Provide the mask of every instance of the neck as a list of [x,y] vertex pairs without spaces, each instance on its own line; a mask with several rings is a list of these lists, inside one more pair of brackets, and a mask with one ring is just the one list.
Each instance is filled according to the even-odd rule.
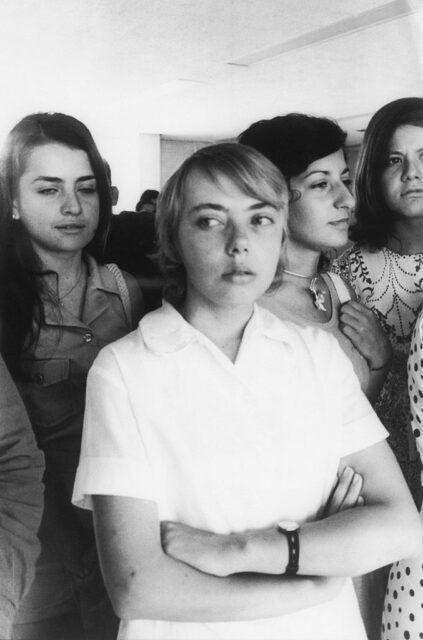
[[187,297],[181,309],[181,313],[190,324],[205,335],[224,353],[234,362],[236,358],[242,338],[243,332],[253,312],[253,305],[235,305],[229,308],[224,306],[218,307],[207,304],[200,305],[195,301],[191,300],[188,293]]
[[[290,241],[287,245],[285,269],[290,272],[310,277],[310,279],[317,273],[320,256],[320,252],[314,250],[310,250],[299,246]],[[294,278],[297,277],[286,274],[286,270],[284,273],[284,278]]]
[[52,271],[58,274],[59,278],[71,280],[80,273],[82,262],[82,252],[80,251],[70,254],[55,254],[48,252],[44,252],[37,249],[37,253],[41,261],[43,268],[47,271]]
[[387,248],[399,253],[406,254],[414,254],[423,252],[423,220],[418,218],[402,220],[397,221],[394,232],[387,242]]

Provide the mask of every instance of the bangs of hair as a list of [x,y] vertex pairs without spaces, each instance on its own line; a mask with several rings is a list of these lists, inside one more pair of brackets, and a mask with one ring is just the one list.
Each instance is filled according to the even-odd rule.
[[280,171],[266,158],[251,147],[242,147],[237,144],[230,145],[228,142],[227,145],[216,145],[217,149],[210,146],[211,158],[200,157],[194,160],[188,173],[195,171],[204,175],[218,185],[222,177],[227,178],[243,193],[248,196],[273,206],[278,209],[284,206],[284,201],[287,197],[287,188],[285,180]]

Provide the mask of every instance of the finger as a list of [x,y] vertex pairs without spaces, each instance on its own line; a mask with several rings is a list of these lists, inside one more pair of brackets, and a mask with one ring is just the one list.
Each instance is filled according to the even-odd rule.
[[354,346],[358,348],[357,344],[363,345],[363,341],[366,341],[366,333],[363,331],[356,328],[356,327],[349,324],[340,323],[339,327],[343,334],[349,338],[353,342]]
[[374,315],[371,311],[361,311],[355,310],[351,308],[346,308],[342,307],[339,313],[339,319],[342,320],[351,320],[349,321],[362,324],[363,326],[371,328],[373,331],[377,331],[380,327],[379,323]]
[[369,321],[368,320],[368,319],[365,315],[360,312],[355,311],[351,309],[346,309],[342,308],[339,313],[339,318],[348,318],[357,322]]
[[357,301],[351,300],[348,301],[342,304],[341,309],[342,310],[344,311],[348,310],[352,313],[362,313],[365,315],[374,315],[372,311],[367,307]]
[[338,481],[331,497],[329,507],[329,513],[333,514],[334,513],[338,512],[348,492],[349,487],[354,475],[353,468],[346,466],[339,477]]
[[347,325],[340,325],[340,328],[343,334],[349,339],[352,344],[366,360],[369,359],[372,349],[369,345],[367,341],[366,332],[357,332],[354,328]]
[[362,489],[363,484],[363,480],[361,474],[354,473],[352,480],[349,486],[343,502],[340,507],[340,511],[354,507],[357,503]]
[[358,311],[350,309],[346,309],[342,308],[339,313],[339,320],[347,319],[352,322],[359,323],[365,326],[372,327],[377,326],[377,322],[372,313],[365,313]]
[[357,334],[362,333],[369,334],[368,328],[360,321],[348,316],[342,316],[339,321],[339,327],[351,327]]

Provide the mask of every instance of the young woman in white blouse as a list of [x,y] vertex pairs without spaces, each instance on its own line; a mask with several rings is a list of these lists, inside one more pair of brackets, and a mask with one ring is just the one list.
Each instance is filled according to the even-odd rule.
[[[278,267],[288,197],[284,179],[272,164],[254,150],[234,143],[204,148],[189,158],[169,180],[160,198],[158,226],[164,271],[168,281],[164,305],[141,320],[138,330],[103,350],[90,372],[82,451],[74,492],[74,502],[93,511],[104,576],[115,610],[121,618],[120,640],[161,639],[363,639],[365,635],[351,583],[343,577],[362,573],[419,551],[421,537],[419,519],[398,468],[385,441],[386,433],[362,392],[351,365],[332,336],[316,328],[300,328],[256,306],[255,301],[273,284]],[[341,481],[331,500],[339,468]]]

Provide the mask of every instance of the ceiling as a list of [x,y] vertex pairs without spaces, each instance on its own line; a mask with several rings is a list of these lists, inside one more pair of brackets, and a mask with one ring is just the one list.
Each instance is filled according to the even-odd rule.
[[355,0],[348,2],[340,0],[0,0],[0,81],[1,91],[0,136],[4,134],[22,115],[39,110],[61,110],[81,118],[95,132],[102,130],[110,133],[159,133],[171,138],[215,140],[233,137],[255,120],[291,111],[302,111],[336,117],[350,132],[350,142],[354,143],[359,129],[366,126],[370,114],[387,101],[406,95],[423,95],[423,0]]

